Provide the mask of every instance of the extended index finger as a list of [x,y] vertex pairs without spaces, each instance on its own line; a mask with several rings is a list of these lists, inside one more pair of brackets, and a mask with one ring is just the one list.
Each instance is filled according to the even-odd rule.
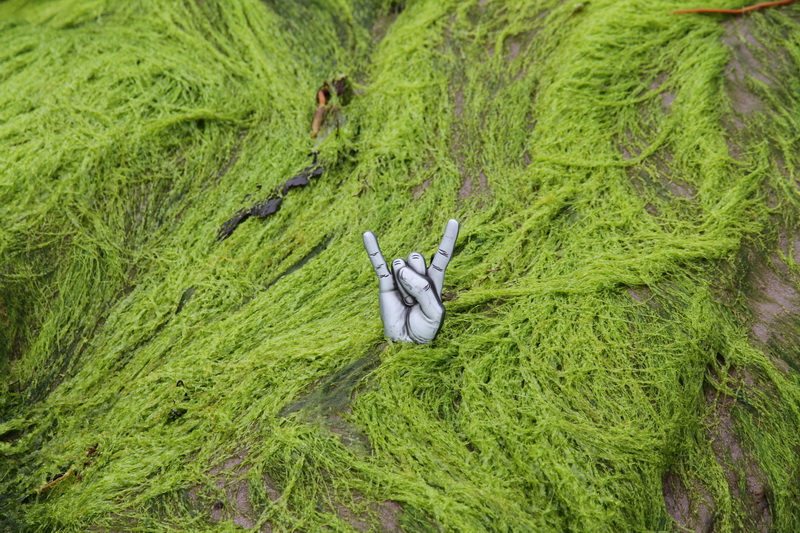
[[459,223],[454,219],[450,219],[446,227],[444,235],[437,251],[432,258],[430,268],[428,269],[429,275],[435,286],[437,294],[441,294],[445,271],[453,254],[454,249],[459,230]]
[[395,283],[386,263],[375,236],[370,230],[363,234],[363,242],[379,281],[379,292],[388,292],[396,289]]

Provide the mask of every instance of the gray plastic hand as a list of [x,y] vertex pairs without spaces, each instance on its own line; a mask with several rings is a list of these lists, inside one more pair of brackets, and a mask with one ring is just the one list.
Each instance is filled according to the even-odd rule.
[[390,272],[374,234],[368,230],[363,236],[363,242],[379,280],[379,301],[381,317],[384,325],[384,334],[391,339],[422,344],[431,342],[440,331],[445,315],[445,309],[441,300],[441,295],[445,271],[452,256],[460,225],[452,218],[448,223],[442,240],[438,250],[434,255],[428,268],[422,255],[416,251],[409,254],[407,261],[401,258],[395,259]]

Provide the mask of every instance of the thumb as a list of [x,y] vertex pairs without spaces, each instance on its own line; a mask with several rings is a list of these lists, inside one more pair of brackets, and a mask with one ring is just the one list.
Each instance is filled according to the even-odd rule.
[[434,322],[440,320],[443,314],[443,306],[436,292],[430,279],[416,272],[411,267],[403,267],[398,274],[398,280],[403,287],[419,304],[421,310],[426,317]]

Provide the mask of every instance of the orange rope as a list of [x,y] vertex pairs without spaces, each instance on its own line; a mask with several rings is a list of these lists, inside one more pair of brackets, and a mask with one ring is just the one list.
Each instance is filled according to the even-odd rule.
[[792,4],[796,0],[779,0],[775,1],[762,3],[735,10],[704,8],[672,11],[671,14],[709,13],[730,14],[741,14],[763,8]]

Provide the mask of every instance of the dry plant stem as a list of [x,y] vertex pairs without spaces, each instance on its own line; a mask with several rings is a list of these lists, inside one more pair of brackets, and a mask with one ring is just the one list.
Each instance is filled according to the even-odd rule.
[[312,123],[312,128],[311,137],[316,138],[324,120],[327,110],[327,94],[325,88],[319,89],[317,94],[318,102],[318,107],[316,110]]
[[321,103],[316,110],[312,123],[312,128],[311,137],[316,138],[319,132],[327,112],[327,108],[326,105]]
[[742,14],[763,8],[781,6],[791,4],[797,0],[779,0],[772,2],[767,2],[754,5],[739,9],[723,9],[703,8],[684,10],[680,10],[672,11],[671,14],[690,14],[697,13],[720,14]]
[[67,472],[42,486],[34,490],[36,493],[40,493],[51,488],[66,478],[70,476],[74,473],[74,468],[70,468]]

